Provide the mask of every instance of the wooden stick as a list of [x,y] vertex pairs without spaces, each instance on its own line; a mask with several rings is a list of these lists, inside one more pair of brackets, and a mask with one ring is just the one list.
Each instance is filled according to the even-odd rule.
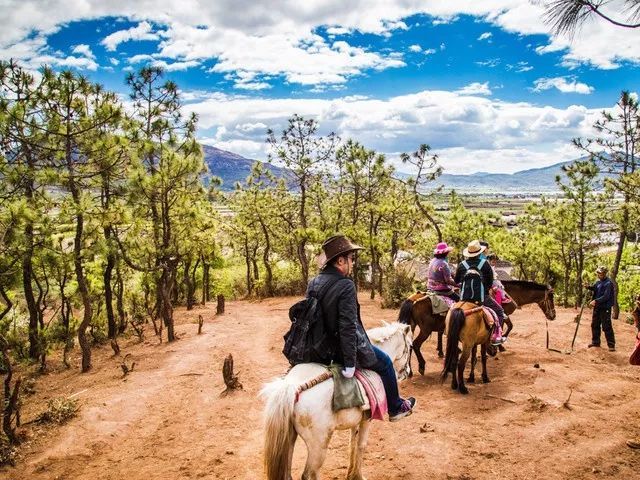
[[517,404],[517,402],[506,398],[496,396],[489,394],[485,394],[485,398],[486,397],[497,399],[514,404]]
[[574,345],[577,335],[580,324],[581,319],[583,312],[584,309],[587,302],[586,295],[581,307],[580,312],[577,318],[576,327],[572,341],[571,346],[571,351],[573,351],[574,347]]
[[73,394],[66,398],[70,399],[83,393],[90,389],[88,388],[85,389],[80,391]]

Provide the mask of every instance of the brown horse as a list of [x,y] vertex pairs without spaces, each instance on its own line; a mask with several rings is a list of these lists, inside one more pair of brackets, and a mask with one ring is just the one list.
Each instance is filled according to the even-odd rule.
[[[487,352],[490,341],[490,331],[486,324],[492,321],[487,318],[483,309],[470,302],[457,302],[449,312],[447,318],[448,327],[447,336],[447,343],[444,366],[441,376],[443,383],[451,371],[452,379],[451,388],[467,395],[468,391],[464,383],[464,371],[467,361],[472,354],[475,360],[477,346],[481,345],[482,377],[483,383],[490,383],[486,368]],[[468,381],[472,384],[475,380],[474,375],[475,361],[472,361],[471,370]],[[462,352],[458,347],[458,342],[462,342]]]
[[[553,294],[553,290],[550,286],[528,281],[518,280],[502,280],[506,293],[511,297],[515,303],[507,303],[502,305],[507,315],[511,315],[516,309],[524,305],[536,303],[544,313],[547,319],[554,320],[556,316]],[[503,336],[507,336],[513,327],[513,325],[510,320],[504,319],[507,325],[507,329]]]
[[[420,330],[418,336],[414,337],[412,348],[416,355],[418,361],[420,374],[424,376],[425,368],[425,360],[421,353],[421,345],[428,339],[432,332],[436,331],[438,333],[437,346],[437,351],[440,358],[444,356],[443,352],[442,339],[445,327],[445,314],[434,314],[430,296],[422,292],[417,292],[404,301],[400,309],[399,316],[397,321],[401,323],[409,324],[413,333],[417,325]],[[413,374],[410,372],[409,377]]]

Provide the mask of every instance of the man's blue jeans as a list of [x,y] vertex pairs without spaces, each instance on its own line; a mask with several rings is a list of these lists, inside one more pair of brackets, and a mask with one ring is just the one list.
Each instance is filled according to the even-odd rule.
[[390,357],[376,346],[372,345],[374,351],[377,359],[377,363],[368,368],[379,374],[382,380],[386,395],[389,415],[394,415],[399,412],[402,404],[402,400],[399,395],[396,374]]

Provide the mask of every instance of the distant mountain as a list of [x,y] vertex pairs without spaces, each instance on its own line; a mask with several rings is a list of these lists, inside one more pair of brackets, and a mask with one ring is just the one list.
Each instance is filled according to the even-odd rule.
[[[444,186],[445,190],[454,189],[461,192],[497,192],[514,193],[518,192],[529,193],[549,192],[558,191],[558,187],[555,181],[556,175],[563,175],[562,167],[571,164],[572,160],[554,164],[546,167],[523,170],[510,174],[500,174],[481,172],[466,175],[444,174],[439,177],[436,183]],[[236,182],[244,182],[250,172],[255,160],[248,159],[239,155],[207,145],[203,145],[204,159],[209,168],[209,176],[213,175],[222,178],[222,190],[233,190]],[[266,162],[261,163],[277,177],[286,176],[287,169],[275,166]],[[409,174],[402,172],[395,172],[399,178],[408,178]]]
[[508,191],[513,192],[520,191],[535,192],[554,191],[559,189],[555,181],[556,176],[562,174],[562,167],[573,162],[567,161],[540,168],[529,169],[516,172],[512,174],[500,174],[481,172],[467,175],[444,174],[439,177],[438,182],[444,185],[445,189],[454,189],[462,191]]
[[[237,154],[207,145],[202,145],[204,156],[204,161],[208,167],[209,171],[205,179],[207,183],[211,176],[215,176],[222,179],[222,184],[221,189],[227,191],[233,190],[236,182],[244,182],[251,172],[252,167],[256,160],[248,159]],[[277,177],[281,177],[285,176],[286,170],[266,162],[260,162]]]
[[[468,192],[506,192],[510,193],[521,192],[534,193],[559,191],[556,181],[556,176],[564,177],[563,167],[569,165],[575,161],[573,160],[558,163],[545,167],[524,170],[509,174],[496,174],[481,172],[465,175],[442,174],[437,181],[444,186],[446,190],[453,189]],[[606,174],[600,174],[599,184],[601,185]],[[576,160],[584,160],[588,157],[582,157]]]

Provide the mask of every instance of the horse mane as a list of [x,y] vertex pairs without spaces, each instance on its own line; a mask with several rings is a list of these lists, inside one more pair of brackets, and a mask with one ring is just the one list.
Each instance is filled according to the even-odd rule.
[[383,326],[372,329],[367,331],[368,336],[369,336],[371,341],[375,341],[380,343],[384,342],[394,335],[404,324],[397,322],[390,323],[384,322]]
[[502,284],[508,284],[521,287],[528,289],[535,290],[546,290],[549,288],[548,285],[538,283],[530,281],[522,280],[502,280]]

